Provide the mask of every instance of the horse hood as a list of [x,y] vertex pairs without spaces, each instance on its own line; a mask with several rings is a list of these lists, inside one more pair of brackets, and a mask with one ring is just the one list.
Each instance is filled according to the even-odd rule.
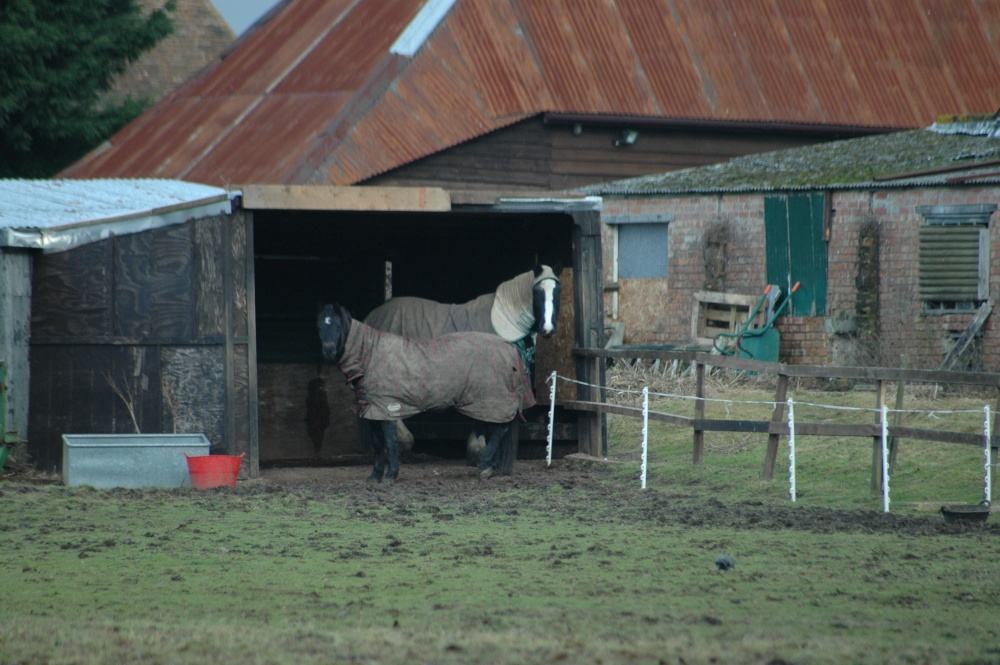
[[495,335],[477,332],[454,333],[430,339],[421,340],[384,333],[353,320],[339,365],[355,391],[358,416],[370,420],[391,420],[409,417],[425,411],[453,408],[476,420],[499,423],[509,422],[536,403],[527,373],[516,348]]
[[532,311],[532,293],[535,285],[545,279],[557,279],[551,268],[546,267],[540,275],[536,276],[533,270],[523,273],[499,285],[496,291],[490,312],[491,325],[496,334],[509,342],[516,342],[522,340],[529,334],[534,323],[534,317]]

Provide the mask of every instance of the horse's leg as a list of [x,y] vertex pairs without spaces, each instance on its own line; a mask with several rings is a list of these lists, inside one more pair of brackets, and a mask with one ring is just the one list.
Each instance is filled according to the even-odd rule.
[[502,475],[511,475],[518,452],[520,425],[516,419],[509,423],[507,429],[502,438],[496,455],[494,459],[494,468],[496,472]]
[[388,469],[385,478],[387,482],[394,483],[398,477],[399,465],[399,456],[398,445],[396,437],[396,424],[392,421],[384,421],[382,424],[383,435],[388,453]]
[[384,434],[385,428],[383,422],[370,422],[369,427],[374,454],[373,463],[373,469],[369,479],[370,481],[381,482],[384,471],[386,452],[386,438]]
[[509,424],[489,423],[486,425],[487,433],[487,442],[482,454],[479,467],[480,469],[480,478],[485,480],[489,478],[494,474],[496,467],[496,458],[499,447],[504,435],[509,429]]
[[407,427],[402,419],[395,421],[396,425],[395,429],[397,442],[402,458],[409,459],[415,439],[412,433]]
[[473,424],[473,428],[468,437],[467,442],[467,462],[468,466],[477,467],[479,466],[486,443],[487,430],[486,423],[476,420]]
[[375,431],[378,426],[372,421],[363,418],[359,418],[359,433],[363,449],[370,455],[375,456],[377,448],[375,442]]

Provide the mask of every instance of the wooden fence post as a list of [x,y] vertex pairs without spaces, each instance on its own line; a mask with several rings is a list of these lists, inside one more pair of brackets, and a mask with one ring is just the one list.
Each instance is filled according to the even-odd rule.
[[[695,412],[694,417],[696,422],[704,420],[705,412],[705,364],[694,360],[696,369],[696,391]],[[704,435],[704,430],[695,425],[693,439],[693,464],[700,464],[703,457]]]
[[[902,411],[904,404],[905,387],[906,383],[904,380],[898,380],[897,385],[895,404],[895,410],[892,424],[896,427],[902,426],[903,421],[903,416]],[[891,436],[888,441],[889,453],[889,468],[890,474],[894,474],[896,460],[901,439],[897,436]],[[906,361],[904,356],[904,367]]]
[[767,448],[762,473],[763,479],[768,480],[773,479],[774,469],[781,435],[777,432],[778,427],[784,420],[784,416],[787,399],[787,393],[789,378],[786,374],[779,374],[774,400],[775,404],[770,423]]

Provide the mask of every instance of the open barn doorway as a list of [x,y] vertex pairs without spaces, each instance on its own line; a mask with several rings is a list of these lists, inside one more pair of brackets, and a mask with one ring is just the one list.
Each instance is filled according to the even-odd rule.
[[[344,304],[358,320],[390,296],[412,295],[458,304],[495,290],[500,283],[532,268],[535,262],[564,265],[572,275],[574,220],[570,214],[548,211],[383,211],[267,209],[252,209],[260,465],[264,466],[366,463],[369,457],[360,440],[357,421],[350,410],[353,397],[337,367],[322,364],[315,320],[319,305],[334,301]],[[414,422],[415,453],[450,458],[465,456],[466,425],[457,414],[434,414]],[[522,436],[543,447],[547,401],[527,414],[530,425]],[[567,363],[572,364],[573,328],[571,319],[557,347]],[[522,445],[523,454],[531,455],[533,444]],[[544,392],[544,376],[534,384]],[[564,294],[563,307],[573,314]]]

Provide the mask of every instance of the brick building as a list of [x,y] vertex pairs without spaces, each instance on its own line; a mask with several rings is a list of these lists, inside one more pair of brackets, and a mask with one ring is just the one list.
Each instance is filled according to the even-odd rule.
[[737,158],[723,164],[613,182],[585,189],[603,197],[606,309],[609,324],[624,324],[625,344],[689,345],[696,335],[698,310],[705,292],[744,295],[744,302],[758,302],[768,284],[776,284],[786,295],[797,281],[801,285],[774,325],[780,333],[780,361],[805,364],[872,365],[936,368],[945,363],[956,369],[1000,371],[1000,329],[990,317],[992,295],[1000,290],[1000,236],[995,229],[1000,189],[1000,121],[996,117],[941,118],[932,128]]

